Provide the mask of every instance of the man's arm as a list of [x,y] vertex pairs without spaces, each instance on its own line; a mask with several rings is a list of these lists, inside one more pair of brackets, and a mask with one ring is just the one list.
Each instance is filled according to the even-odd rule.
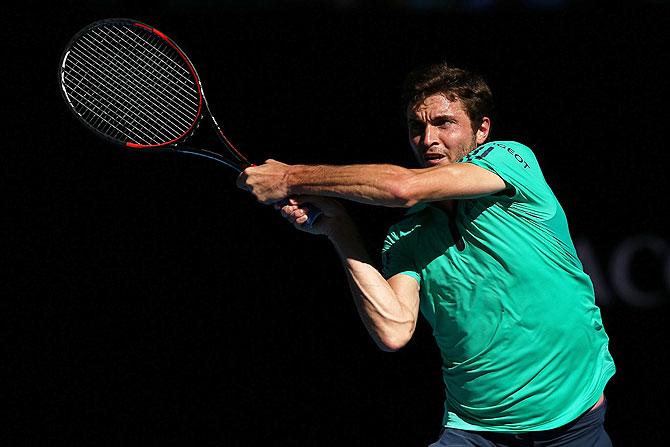
[[350,230],[344,229],[338,234],[330,236],[344,266],[354,300],[360,316],[371,337],[382,350],[389,351],[396,351],[405,345],[410,339],[415,331],[419,309],[419,284],[413,277],[401,274],[396,275],[387,281],[373,265],[357,234],[352,235]]
[[461,198],[472,198],[497,193],[507,188],[504,181],[497,175],[483,168],[467,163],[450,164],[423,169],[409,169],[393,165],[353,165],[341,166],[319,165],[295,165],[291,166],[269,159],[264,165],[247,168],[238,179],[238,186],[248,190],[264,203],[272,203],[290,196],[307,194],[347,199],[363,203],[395,207],[410,207],[420,202],[438,201]]
[[323,213],[315,225],[307,229],[301,226],[306,219],[305,211],[293,198],[289,204],[281,208],[283,215],[298,228],[314,233],[327,235],[333,244],[344,266],[354,301],[362,321],[375,343],[384,351],[396,351],[405,345],[413,335],[417,323],[419,308],[419,285],[414,278],[401,274],[394,276],[387,281],[373,265],[357,229],[344,209],[334,201],[317,197],[305,197],[300,200],[311,203],[321,209]]

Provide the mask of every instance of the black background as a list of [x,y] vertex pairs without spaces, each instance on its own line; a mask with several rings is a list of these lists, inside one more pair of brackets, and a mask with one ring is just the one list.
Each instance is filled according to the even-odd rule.
[[[522,141],[536,151],[547,178],[565,208],[574,237],[589,240],[605,269],[613,249],[630,235],[655,234],[667,240],[666,129],[668,8],[659,4],[546,11],[500,8],[487,12],[411,12],[398,7],[336,8],[289,4],[282,7],[248,9],[182,2],[132,4],[108,1],[86,5],[24,3],[6,9],[4,83],[6,96],[3,162],[5,272],[4,337],[9,349],[3,369],[11,374],[4,400],[12,412],[6,433],[26,445],[166,444],[187,445],[427,445],[438,437],[443,401],[439,355],[423,319],[411,344],[394,355],[378,351],[359,322],[341,268],[327,240],[296,232],[274,212],[233,187],[234,175],[207,161],[177,156],[128,153],[101,143],[72,117],[63,104],[57,81],[57,64],[68,39],[87,23],[106,17],[131,17],[151,24],[177,40],[198,68],[212,110],[232,140],[258,161],[271,157],[290,163],[388,162],[412,166],[397,95],[406,72],[417,65],[445,59],[482,72],[494,90],[498,110],[492,138]],[[664,300],[653,307],[636,307],[615,298],[601,309],[618,370],[607,390],[609,405],[607,428],[617,445],[659,445],[667,406],[667,283],[667,249],[665,257],[640,256],[632,271],[640,288],[665,290]],[[349,204],[376,258],[387,227],[401,216],[402,211]]]

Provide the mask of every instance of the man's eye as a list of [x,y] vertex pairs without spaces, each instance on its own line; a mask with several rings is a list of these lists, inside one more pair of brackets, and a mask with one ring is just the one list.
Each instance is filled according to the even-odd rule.
[[409,129],[412,134],[418,134],[422,132],[424,127],[422,124],[418,123],[413,123],[415,124],[410,124]]

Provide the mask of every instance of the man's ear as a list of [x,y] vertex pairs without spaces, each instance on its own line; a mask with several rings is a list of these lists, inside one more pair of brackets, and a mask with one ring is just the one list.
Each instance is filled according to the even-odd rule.
[[481,122],[476,132],[476,141],[477,145],[483,144],[488,138],[491,126],[491,120],[487,117],[483,117]]

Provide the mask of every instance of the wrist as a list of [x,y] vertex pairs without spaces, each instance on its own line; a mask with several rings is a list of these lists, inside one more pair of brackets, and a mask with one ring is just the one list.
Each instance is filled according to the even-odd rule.
[[304,167],[303,165],[290,165],[286,171],[284,179],[287,195],[293,195],[300,194],[296,187],[300,184],[300,173]]

